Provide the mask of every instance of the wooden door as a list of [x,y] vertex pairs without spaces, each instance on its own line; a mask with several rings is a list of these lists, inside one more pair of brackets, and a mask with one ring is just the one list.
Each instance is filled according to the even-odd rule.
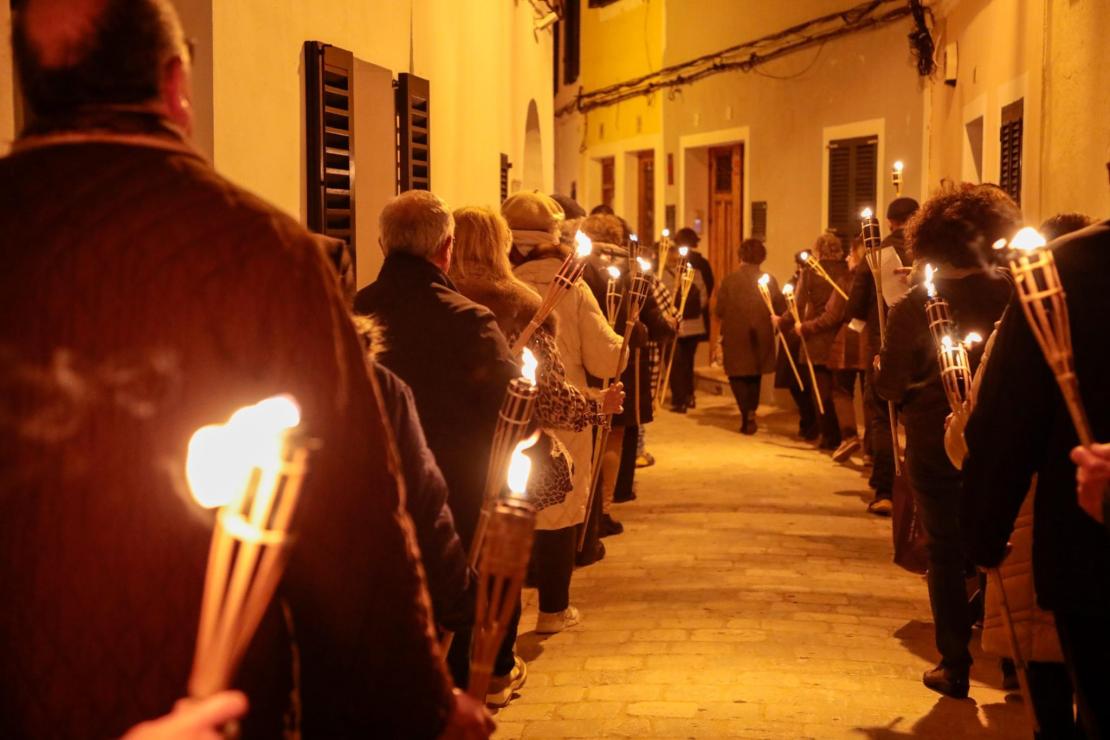
[[[716,284],[720,285],[726,275],[736,270],[739,265],[738,248],[743,235],[742,184],[742,170],[743,164],[742,143],[728,146],[709,149],[709,183],[708,246],[707,257],[714,273]],[[715,345],[718,334],[718,322],[713,316],[710,329],[711,346]]]
[[655,239],[654,228],[654,203],[655,199],[654,186],[654,150],[647,150],[637,153],[638,205],[638,214],[636,227],[638,236],[643,243],[651,243]]

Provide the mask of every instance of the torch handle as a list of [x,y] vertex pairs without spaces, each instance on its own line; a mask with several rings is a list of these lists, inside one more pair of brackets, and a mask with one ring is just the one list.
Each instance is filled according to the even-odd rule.
[[[869,264],[875,284],[878,320],[880,335],[880,345],[885,344],[885,333],[886,311],[885,302],[882,290],[882,282],[880,261],[877,250],[874,260],[869,260]],[[897,410],[893,401],[888,401],[888,418],[892,441],[892,450],[894,461],[895,474],[899,476],[902,474],[902,451],[897,429]]]
[[1028,677],[1028,667],[1023,655],[1016,633],[1002,575],[999,568],[991,568],[986,570],[994,581],[999,593],[1001,605],[1001,612],[1007,634],[1023,700],[1033,733],[1034,737],[1040,735],[1040,729],[1034,708]]

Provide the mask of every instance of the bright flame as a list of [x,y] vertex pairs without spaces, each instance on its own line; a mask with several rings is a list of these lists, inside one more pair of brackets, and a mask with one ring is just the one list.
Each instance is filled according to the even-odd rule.
[[765,287],[769,285],[770,279],[770,274],[765,273],[758,279],[758,284]]
[[647,273],[651,272],[652,266],[650,261],[642,257],[637,257],[637,261],[640,268],[641,272]]
[[794,285],[788,282],[782,286],[782,292],[785,296],[789,297],[794,294]]
[[928,297],[932,298],[936,298],[936,291],[934,281],[935,268],[930,264],[925,264],[925,276],[924,283],[926,287]]
[[609,265],[607,269],[609,276],[611,280],[617,280],[621,277],[621,272],[619,268],[613,265]]
[[898,173],[902,173],[904,169],[904,163],[900,160],[898,160],[893,163],[893,168],[894,172]]
[[684,258],[688,256],[689,250],[689,246],[681,246],[678,250],[680,256]]
[[278,395],[236,411],[225,424],[207,425],[197,430],[189,440],[186,463],[186,479],[192,496],[203,508],[212,508],[229,504],[243,493],[254,467],[272,470],[281,465],[282,446],[285,433],[300,424],[300,408],[290,395]]
[[869,207],[862,210],[860,215],[861,219],[866,220],[870,220],[873,216],[873,210]]
[[669,238],[671,234],[671,233],[669,228],[664,228],[662,231],[662,236],[665,238]]
[[576,253],[579,258],[584,258],[590,255],[592,251],[592,242],[590,238],[580,230],[575,234]]
[[979,333],[975,332],[969,332],[963,341],[964,345],[969,348],[983,341],[983,337]]
[[807,251],[802,251],[799,256],[802,261],[808,262],[810,258],[810,253]]
[[516,497],[523,497],[526,491],[532,465],[532,460],[523,453],[534,445],[539,440],[539,431],[536,431],[527,439],[517,444],[511,456],[507,477],[508,488]]
[[1031,227],[1026,227],[1018,231],[1009,243],[1011,248],[1028,251],[1043,247],[1047,244],[1046,240],[1037,230]]
[[525,348],[522,353],[522,377],[532,385],[536,385],[536,374],[538,362],[530,350]]
[[954,344],[952,339],[949,335],[942,336],[941,342],[944,348],[944,349],[948,350],[952,348]]
[[1000,238],[993,243],[992,248],[995,250],[1004,250],[1007,246],[1007,240],[1004,238]]
[[633,242],[637,242],[638,244],[638,235],[634,233],[631,233],[629,239]]

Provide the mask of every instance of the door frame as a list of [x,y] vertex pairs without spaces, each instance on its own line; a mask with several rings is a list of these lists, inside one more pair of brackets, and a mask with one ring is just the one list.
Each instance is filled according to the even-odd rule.
[[750,236],[750,217],[751,198],[750,185],[751,169],[750,165],[751,149],[750,127],[744,126],[701,133],[679,136],[678,189],[678,210],[676,224],[678,228],[689,225],[687,218],[686,189],[686,170],[687,150],[741,144],[742,178],[741,208],[742,239]]

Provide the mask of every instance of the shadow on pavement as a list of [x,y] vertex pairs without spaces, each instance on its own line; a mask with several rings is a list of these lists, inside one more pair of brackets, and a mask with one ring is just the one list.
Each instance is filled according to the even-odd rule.
[[[865,727],[854,728],[854,732],[874,740],[895,740],[901,738],[947,738],[951,740],[958,738],[1014,738],[1020,732],[1011,709],[1000,703],[978,706],[973,699],[961,700],[941,697],[925,716],[909,724],[904,717],[898,717],[885,726]],[[980,710],[984,716],[985,726],[980,717]]]

